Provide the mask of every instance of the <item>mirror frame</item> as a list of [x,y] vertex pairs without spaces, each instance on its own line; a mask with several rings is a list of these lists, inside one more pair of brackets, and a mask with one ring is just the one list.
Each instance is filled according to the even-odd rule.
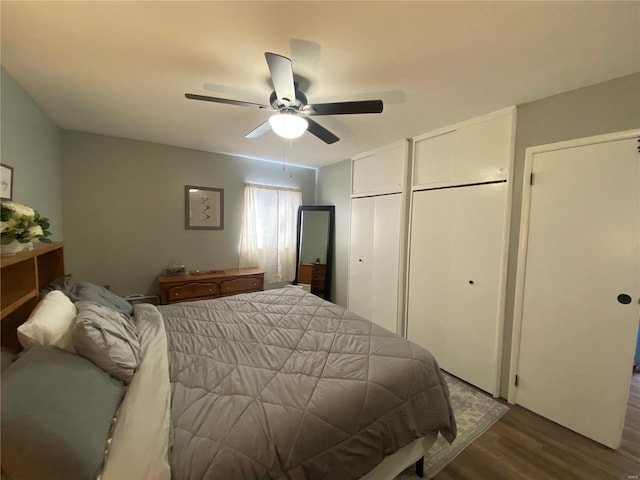
[[331,301],[331,286],[333,258],[334,240],[335,206],[325,206],[299,206],[297,216],[297,222],[296,257],[296,263],[295,278],[293,284],[298,286],[300,264],[301,244],[302,234],[301,229],[303,212],[308,211],[324,211],[329,212],[329,220],[328,237],[326,257],[326,262],[324,300]]

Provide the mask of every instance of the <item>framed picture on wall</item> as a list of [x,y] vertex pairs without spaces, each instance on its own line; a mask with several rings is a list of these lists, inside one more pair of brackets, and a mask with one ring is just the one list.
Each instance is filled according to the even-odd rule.
[[197,186],[187,185],[185,188],[185,229],[216,230],[223,230],[224,226],[224,189]]
[[0,200],[12,200],[13,194],[13,167],[0,163]]

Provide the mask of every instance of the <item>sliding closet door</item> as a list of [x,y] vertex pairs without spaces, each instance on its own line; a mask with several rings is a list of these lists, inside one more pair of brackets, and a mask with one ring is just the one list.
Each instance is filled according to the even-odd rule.
[[351,207],[351,222],[350,233],[349,274],[348,309],[370,320],[372,311],[371,301],[373,274],[373,254],[375,197],[352,198]]
[[409,273],[408,313],[408,338],[431,351],[443,369],[488,392],[495,393],[499,361],[499,338],[502,310],[503,267],[507,184],[502,182],[489,184],[420,191],[413,192]]
[[402,218],[401,211],[402,194],[394,194],[375,197],[375,206],[373,240],[374,244],[373,253],[374,259],[372,281],[371,304],[372,310],[369,319],[387,329],[395,333],[397,332],[398,306],[398,286],[401,222]]
[[352,203],[349,290],[349,309],[393,332],[397,332],[398,310],[398,297],[401,223],[402,219],[402,194],[392,194],[371,197],[353,198]]

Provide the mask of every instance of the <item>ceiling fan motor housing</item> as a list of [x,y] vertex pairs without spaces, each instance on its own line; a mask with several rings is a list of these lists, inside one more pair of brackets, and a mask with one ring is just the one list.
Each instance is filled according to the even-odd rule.
[[278,99],[275,90],[271,94],[269,100],[270,105],[276,110],[280,111],[284,109],[292,109],[296,111],[301,111],[307,104],[308,100],[304,93],[298,90],[296,82],[295,87],[295,94],[296,98],[293,102],[288,99]]

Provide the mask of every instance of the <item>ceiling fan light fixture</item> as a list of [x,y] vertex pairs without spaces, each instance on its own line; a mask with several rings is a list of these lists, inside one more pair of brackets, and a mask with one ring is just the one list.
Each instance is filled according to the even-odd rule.
[[295,114],[287,113],[279,113],[269,117],[269,123],[274,132],[281,137],[289,139],[294,139],[299,137],[307,130],[308,126],[307,120]]

